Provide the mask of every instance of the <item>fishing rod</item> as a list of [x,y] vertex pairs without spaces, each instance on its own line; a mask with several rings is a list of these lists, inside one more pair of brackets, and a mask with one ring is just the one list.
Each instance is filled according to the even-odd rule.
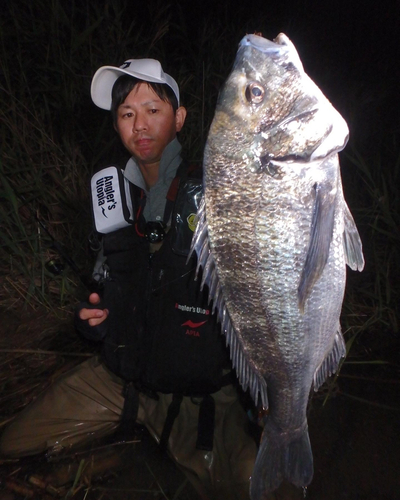
[[[97,283],[91,278],[89,278],[81,272],[79,268],[68,252],[64,245],[59,242],[51,233],[45,223],[32,209],[23,195],[16,193],[17,195],[22,201],[36,221],[45,232],[51,240],[51,246],[70,267],[75,274],[88,291],[92,293],[97,287]],[[53,274],[58,275],[62,273],[63,269],[56,261],[50,260],[45,265],[47,270]]]

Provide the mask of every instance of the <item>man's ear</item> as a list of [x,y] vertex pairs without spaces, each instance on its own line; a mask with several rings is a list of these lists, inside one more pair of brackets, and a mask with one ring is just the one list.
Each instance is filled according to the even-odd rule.
[[187,111],[185,107],[181,106],[176,110],[175,117],[176,132],[179,132],[182,128],[186,119]]

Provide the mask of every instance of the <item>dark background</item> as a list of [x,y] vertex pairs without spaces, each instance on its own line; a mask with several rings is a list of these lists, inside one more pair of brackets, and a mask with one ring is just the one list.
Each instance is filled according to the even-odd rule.
[[[72,326],[72,312],[76,301],[88,295],[71,269],[54,250],[51,239],[41,230],[31,213],[37,213],[85,274],[90,274],[93,258],[86,242],[91,225],[88,191],[89,179],[94,169],[120,157],[122,152],[108,114],[92,105],[89,85],[94,72],[102,65],[119,65],[129,57],[153,57],[161,60],[164,69],[180,83],[182,102],[190,111],[181,138],[188,160],[199,162],[219,90],[230,71],[240,39],[247,33],[261,33],[270,40],[283,31],[295,44],[305,69],[348,122],[351,137],[345,151],[340,154],[345,195],[363,240],[366,267],[362,274],[349,272],[342,322],[349,353],[338,379],[331,380],[310,404],[310,434],[315,460],[315,477],[307,492],[309,500],[357,499],[390,500],[400,498],[400,483],[397,470],[400,462],[399,393],[400,344],[399,339],[400,152],[399,121],[400,1],[325,1],[199,1],[117,0],[109,2],[63,0],[4,0],[0,17],[0,138],[1,142],[0,197],[0,310],[2,317],[1,339],[3,348],[39,348],[56,351],[88,349],[88,345],[77,347]],[[1,363],[2,417],[7,418],[30,401],[56,371],[71,364],[71,357],[37,358],[32,355],[13,359],[11,354]],[[44,266],[53,257],[65,264],[65,271],[56,277]],[[28,391],[26,380],[37,381]]]

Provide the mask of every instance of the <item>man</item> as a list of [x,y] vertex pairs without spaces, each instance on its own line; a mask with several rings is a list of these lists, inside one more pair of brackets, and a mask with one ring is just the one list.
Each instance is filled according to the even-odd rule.
[[[187,262],[189,217],[183,216],[192,206],[200,185],[195,173],[180,157],[181,147],[176,136],[184,125],[186,111],[179,103],[179,89],[174,79],[163,71],[159,62],[151,59],[130,59],[120,67],[106,66],[99,69],[93,77],[91,92],[94,103],[101,108],[111,111],[115,128],[131,157],[123,171],[112,165],[94,176],[94,207],[96,227],[102,234],[104,256],[96,270],[102,292],[90,294],[88,303],[79,305],[76,321],[77,328],[89,338],[103,342],[102,356],[90,359],[62,377],[18,416],[4,432],[1,442],[1,454],[15,457],[45,452],[56,453],[66,448],[86,445],[92,438],[110,435],[119,427],[129,431],[135,421],[144,425],[187,475],[203,499],[248,499],[249,480],[256,455],[256,444],[247,432],[247,419],[231,380],[223,337],[209,308],[206,295],[199,290],[199,281],[195,281],[194,257]],[[116,205],[125,204],[119,220],[114,217]]]

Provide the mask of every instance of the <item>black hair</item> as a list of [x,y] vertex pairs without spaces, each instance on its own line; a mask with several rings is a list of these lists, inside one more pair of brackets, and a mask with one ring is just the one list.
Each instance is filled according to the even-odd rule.
[[115,82],[112,89],[112,97],[111,112],[114,125],[116,125],[118,116],[118,107],[124,102],[126,98],[136,85],[141,83],[145,83],[152,88],[159,98],[165,102],[169,102],[173,109],[174,114],[178,108],[178,100],[173,90],[169,85],[165,84],[144,81],[129,75],[121,75]]

